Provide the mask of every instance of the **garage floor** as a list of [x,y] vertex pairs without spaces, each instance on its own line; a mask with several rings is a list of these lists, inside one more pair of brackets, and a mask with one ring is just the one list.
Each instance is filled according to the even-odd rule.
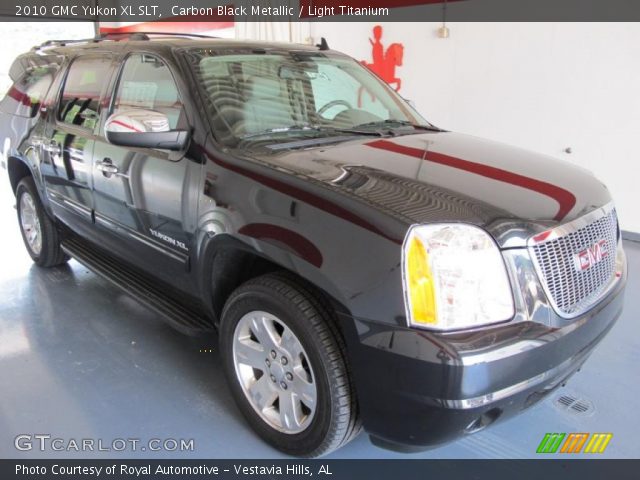
[[[166,326],[136,302],[74,261],[64,267],[46,271],[33,266],[22,244],[9,191],[0,184],[0,224],[4,226],[0,254],[0,446],[0,458],[57,457],[151,458],[174,457],[215,458],[277,458],[283,456],[259,440],[243,421],[225,385],[214,338],[185,338]],[[603,457],[638,458],[640,441],[636,431],[640,423],[638,366],[640,362],[640,278],[640,243],[625,243],[631,272],[626,297],[626,310],[616,326],[568,386],[516,418],[442,448],[408,456],[373,448],[365,434],[331,456],[334,458],[532,458],[545,432],[610,432],[614,435]],[[143,443],[152,438],[194,438],[195,452],[133,452],[112,453],[18,452],[12,444],[16,435],[42,433],[67,439],[98,438],[109,444],[115,438],[140,438]],[[572,395],[589,409],[585,414],[559,407],[555,402],[560,395]],[[213,349],[213,353],[203,353],[200,349]]]

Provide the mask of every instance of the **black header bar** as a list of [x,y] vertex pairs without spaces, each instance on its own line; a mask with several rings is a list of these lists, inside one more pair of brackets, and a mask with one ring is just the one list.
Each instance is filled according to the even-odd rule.
[[421,22],[446,20],[451,22],[462,21],[559,22],[640,21],[640,1],[634,0],[447,0],[321,0],[271,0],[267,1],[227,0],[75,0],[68,1],[42,0],[35,2],[28,0],[9,0],[0,7],[0,19],[4,21],[66,21],[70,20],[112,22],[203,22],[312,21]]
[[209,479],[229,480],[248,479],[270,479],[297,480],[308,478],[330,480],[387,479],[420,480],[430,479],[525,480],[557,479],[566,480],[586,480],[608,478],[619,480],[636,479],[640,464],[640,460],[589,460],[585,459],[565,460],[336,460],[317,459],[313,460],[294,459],[288,460],[160,460],[50,460],[0,460],[0,477],[4,480],[14,479],[71,480],[85,479],[152,480],[182,478],[186,480]]

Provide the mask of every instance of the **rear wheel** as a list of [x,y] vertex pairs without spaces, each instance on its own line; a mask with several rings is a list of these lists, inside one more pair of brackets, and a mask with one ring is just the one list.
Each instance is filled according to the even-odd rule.
[[360,429],[354,393],[345,358],[344,343],[337,329],[333,312],[323,300],[309,288],[285,274],[269,274],[247,282],[232,294],[224,307],[220,339],[226,375],[237,403],[251,425],[261,437],[280,450],[295,456],[320,456],[340,447],[356,436]]
[[60,236],[55,224],[45,212],[32,177],[25,177],[19,183],[16,190],[17,212],[21,232],[26,249],[33,260],[38,265],[44,267],[51,267],[67,262],[70,258],[60,249]]

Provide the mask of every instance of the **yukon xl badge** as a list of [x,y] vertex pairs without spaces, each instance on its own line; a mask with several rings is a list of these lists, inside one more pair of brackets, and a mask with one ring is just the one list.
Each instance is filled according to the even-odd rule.
[[591,246],[575,254],[575,268],[579,271],[585,271],[603,260],[608,255],[607,244],[606,240],[603,239],[598,241]]
[[184,243],[178,240],[163,233],[153,229],[149,229],[151,235],[162,240],[183,250],[188,251],[188,249]]

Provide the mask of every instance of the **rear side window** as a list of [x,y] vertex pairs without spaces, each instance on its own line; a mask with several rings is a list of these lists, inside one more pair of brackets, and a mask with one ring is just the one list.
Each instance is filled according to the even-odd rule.
[[152,55],[144,54],[133,54],[126,59],[119,81],[115,98],[113,113],[116,113],[131,109],[145,109],[157,111],[165,114],[168,118],[170,129],[176,129],[182,110],[182,104],[175,81],[169,69],[162,60]]
[[101,93],[104,86],[107,82],[111,60],[107,57],[82,57],[73,61],[67,74],[58,111],[58,120],[68,124],[75,125],[89,129],[93,129],[98,120]]
[[38,112],[39,107],[48,91],[50,86],[57,71],[57,67],[52,67],[38,67],[27,70],[14,84],[9,90],[2,102],[2,110],[6,112],[25,117],[34,117]]

